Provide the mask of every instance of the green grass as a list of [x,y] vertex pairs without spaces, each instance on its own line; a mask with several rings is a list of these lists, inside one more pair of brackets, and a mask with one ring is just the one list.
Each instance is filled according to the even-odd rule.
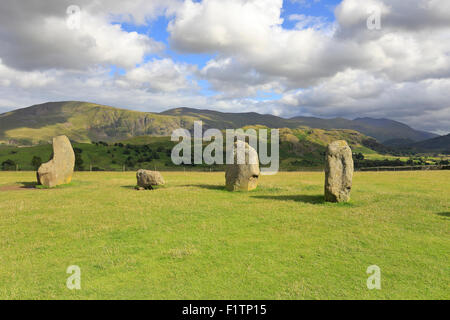
[[[76,173],[70,187],[47,190],[11,188],[7,187],[34,181],[34,172],[9,173],[0,171],[0,299],[297,299],[449,299],[450,270],[449,266],[450,240],[449,233],[450,205],[448,191],[450,187],[450,171],[434,172],[356,173],[351,203],[345,204],[329,204],[322,201],[323,173],[285,173],[262,177],[258,190],[248,193],[230,193],[224,190],[224,173],[163,173],[167,183],[167,187],[153,191],[134,191],[135,173]],[[71,265],[79,265],[82,273],[82,290],[72,292],[66,288],[66,268]],[[371,265],[379,265],[382,273],[382,289],[370,291],[366,286],[366,268]]]

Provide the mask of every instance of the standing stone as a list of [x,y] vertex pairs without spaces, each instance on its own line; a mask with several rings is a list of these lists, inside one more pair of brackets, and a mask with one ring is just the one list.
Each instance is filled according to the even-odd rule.
[[59,185],[71,183],[75,164],[75,155],[71,144],[69,140],[66,136],[59,136],[54,138],[53,139],[53,157],[49,162],[42,164],[38,170],[37,175],[38,184],[40,184],[51,188]]
[[138,190],[146,189],[147,190],[152,190],[154,185],[155,186],[163,185],[166,183],[165,182],[160,172],[140,169],[141,170],[138,170],[136,175],[137,179],[137,182]]
[[[258,179],[260,175],[258,152],[247,143],[239,140],[234,145],[234,164],[226,164],[226,189],[230,191],[250,191],[256,189],[258,184]],[[238,161],[238,150],[244,150],[243,155],[240,159],[241,164]]]
[[350,200],[350,194],[352,186],[352,180],[354,169],[354,165],[352,155],[352,151],[346,141],[341,140],[333,142],[329,145],[326,152],[325,183],[325,201],[330,202],[346,202]]

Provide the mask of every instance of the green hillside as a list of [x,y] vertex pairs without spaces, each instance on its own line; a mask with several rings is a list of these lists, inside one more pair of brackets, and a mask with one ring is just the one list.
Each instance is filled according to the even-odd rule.
[[93,141],[103,141],[112,142],[145,135],[168,136],[177,128],[185,128],[192,131],[194,121],[203,120],[204,128],[233,129],[251,125],[260,125],[272,128],[285,128],[296,129],[302,126],[329,130],[336,129],[345,129],[356,130],[381,142],[394,139],[402,139],[410,141],[419,141],[435,137],[433,134],[417,131],[403,124],[391,120],[363,119],[350,120],[344,119],[326,119],[299,117],[286,119],[270,115],[263,115],[255,113],[225,113],[214,111],[183,108],[174,109],[161,113],[148,113],[116,108],[83,102],[51,102],[5,113],[0,115],[0,143],[18,145],[33,145],[50,142],[53,136],[65,134],[73,141],[84,143],[89,143]]
[[384,119],[359,118],[354,120],[350,120],[342,118],[326,119],[310,117],[295,117],[290,119],[286,119],[270,115],[263,115],[256,113],[226,113],[208,110],[201,110],[189,108],[178,108],[167,111],[161,114],[176,116],[184,116],[197,117],[202,119],[214,127],[222,129],[230,127],[241,127],[247,125],[264,125],[273,128],[280,128],[284,127],[291,128],[297,128],[300,126],[330,130],[335,129],[348,129],[358,131],[368,136],[373,137],[382,142],[393,139],[408,139],[415,142],[437,137],[437,135],[430,133],[416,130],[400,122]]
[[443,152],[447,154],[450,154],[450,134],[447,135],[435,138],[407,145],[404,149],[413,151],[418,152]]
[[[170,141],[170,137],[154,136],[139,136],[112,143],[100,142],[92,143],[74,143],[73,147],[77,156],[77,170],[133,170],[141,168],[164,170],[181,169],[174,166],[171,160],[171,151],[175,143]],[[303,127],[295,129],[284,128],[280,130],[280,157],[282,170],[298,170],[304,168],[322,168],[326,145],[335,140],[342,139],[348,141],[354,153],[361,153],[367,156],[382,156],[369,147],[377,144],[374,140],[358,132],[350,130],[326,130]],[[33,158],[37,157],[40,162],[45,162],[49,160],[52,152],[51,144],[43,144],[29,147],[5,146],[0,146],[0,164],[10,160],[15,164],[11,167],[3,169],[15,170],[16,163],[20,170],[35,170],[36,168],[33,164]],[[220,170],[224,168],[219,165],[210,167],[205,165],[196,166],[186,165],[185,168],[200,170]]]
[[142,135],[158,135],[165,136],[170,135],[174,129],[182,127],[192,127],[194,119],[187,116],[175,117],[150,113],[139,112],[82,102],[57,102],[55,103],[48,103],[10,112],[0,115],[0,142],[12,144],[30,145],[49,142],[56,135],[67,135],[72,141],[88,143],[92,141],[115,141]]

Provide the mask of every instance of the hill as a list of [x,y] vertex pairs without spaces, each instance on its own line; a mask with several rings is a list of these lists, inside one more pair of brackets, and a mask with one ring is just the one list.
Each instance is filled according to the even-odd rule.
[[405,151],[421,152],[425,153],[438,152],[450,154],[450,133],[449,135],[434,138],[427,140],[419,142],[409,144],[402,147]]
[[0,141],[12,144],[22,144],[27,145],[49,142],[54,135],[66,134],[72,141],[80,142],[103,141],[114,141],[142,135],[158,135],[165,136],[170,135],[173,130],[180,127],[192,127],[194,119],[187,117],[174,117],[150,113],[145,113],[82,102],[53,102],[13,111],[0,115]]
[[[170,137],[140,136],[109,144],[104,142],[88,143],[73,143],[74,148],[77,155],[77,170],[110,170],[115,171],[124,169],[131,170],[141,168],[167,170],[179,168],[174,165],[171,160],[171,151],[175,143],[171,141]],[[291,129],[285,128],[280,130],[280,165],[282,170],[295,170],[314,167],[319,168],[323,166],[323,160],[327,144],[335,140],[342,139],[347,140],[355,153],[362,153],[366,155],[377,155],[376,151],[368,147],[376,146],[376,141],[358,132],[350,130],[329,130],[305,128]],[[0,164],[10,159],[16,164],[20,170],[35,170],[33,163],[33,158],[38,157],[43,163],[51,157],[52,149],[50,144],[42,144],[30,147],[0,146]],[[221,166],[196,165],[196,169],[221,170]],[[16,169],[15,164],[11,170]]]
[[49,142],[54,135],[66,134],[72,141],[88,143],[94,141],[118,141],[129,138],[148,135],[169,136],[174,129],[181,128],[192,129],[194,121],[201,119],[204,123],[204,128],[216,128],[220,129],[239,128],[250,125],[260,125],[272,128],[286,128],[295,129],[301,126],[322,129],[347,129],[354,130],[375,138],[381,142],[394,139],[409,139],[415,142],[436,137],[434,134],[418,131],[398,122],[384,119],[363,119],[349,120],[340,118],[332,119],[324,119],[308,117],[298,117],[287,119],[271,115],[264,115],[256,113],[224,113],[215,111],[184,108],[179,108],[160,113],[140,112],[83,102],[75,102],[52,102],[12,111],[0,115],[0,143],[19,145],[31,145]]
[[296,128],[300,126],[322,129],[348,129],[358,131],[368,136],[373,137],[381,142],[393,139],[406,139],[415,142],[437,137],[435,134],[416,130],[402,123],[386,119],[359,118],[354,120],[350,120],[342,118],[326,119],[311,117],[297,117],[286,119],[271,115],[264,115],[256,113],[225,113],[208,110],[203,110],[188,108],[177,108],[161,113],[165,115],[198,117],[215,127],[222,129],[230,127],[241,127],[247,125],[264,125],[273,128]]

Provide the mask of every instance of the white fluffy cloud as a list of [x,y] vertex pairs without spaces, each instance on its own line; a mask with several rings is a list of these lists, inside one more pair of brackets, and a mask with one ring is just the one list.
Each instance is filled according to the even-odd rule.
[[[68,30],[66,8],[74,2],[67,0],[43,1],[0,2],[0,107],[19,107],[49,100],[84,100],[150,111],[157,111],[171,107],[187,106],[232,111],[255,111],[284,115],[304,114],[329,117],[336,116],[354,117],[367,116],[391,118],[403,121],[420,129],[442,132],[448,131],[450,119],[450,0],[343,0],[335,9],[335,21],[306,15],[301,12],[283,15],[283,0],[179,0],[125,1],[81,0],[77,1],[82,10],[81,29]],[[126,31],[119,22],[146,25],[162,14],[171,20],[168,27],[170,48],[188,54],[208,53],[215,57],[203,67],[173,61],[165,55],[166,46],[147,35]],[[375,12],[381,12],[381,30],[368,30],[366,20]],[[205,80],[217,94],[204,96],[199,87],[197,80]],[[266,102],[256,98],[262,93],[281,95],[281,99]],[[301,8],[320,1],[291,0]],[[282,16],[296,25],[293,29],[285,29]],[[121,74],[110,74],[110,66],[122,68]]]
[[159,111],[179,105],[194,107],[198,104],[204,105],[205,100],[197,94],[198,88],[197,83],[189,78],[190,72],[194,72],[193,67],[183,64],[177,64],[168,59],[155,59],[131,70],[125,74],[111,76],[109,68],[98,67],[83,71],[57,71],[53,70],[41,71],[20,71],[12,69],[0,63],[0,108],[5,108],[16,105],[27,106],[38,103],[50,101],[80,100],[138,109],[145,111]]
[[[99,6],[99,2],[86,2],[86,6],[80,5],[81,12],[78,27],[74,29],[68,25],[69,16],[66,11],[71,2],[65,1],[46,1],[40,5],[35,2],[13,1],[15,2],[0,2],[0,19],[1,23],[0,40],[0,56],[5,64],[11,67],[22,70],[51,69],[86,69],[94,65],[116,65],[123,68],[132,68],[143,60],[146,54],[163,51],[164,46],[145,35],[123,31],[120,25],[111,23],[112,12],[109,16],[105,10],[102,14],[95,14],[96,10],[90,8]],[[112,6],[115,2],[104,2]]]
[[280,102],[288,108],[290,113],[299,109],[305,115],[328,117],[344,117],[352,119],[363,115],[375,118],[391,118],[409,124],[415,128],[445,134],[449,133],[450,123],[450,78],[428,79],[415,81],[395,82],[385,75],[375,75],[366,71],[356,70],[348,70],[339,73],[315,86],[306,89],[294,90],[285,94]]
[[[180,51],[193,53],[198,52],[216,53],[217,57],[201,71],[201,75],[211,83],[214,89],[223,93],[219,97],[233,97],[251,95],[261,90],[284,91],[284,96],[279,103],[285,106],[284,114],[292,114],[294,109],[313,115],[327,116],[344,115],[348,117],[355,117],[363,115],[394,118],[413,124],[422,129],[446,131],[450,115],[437,119],[431,128],[428,122],[420,122],[421,117],[442,116],[449,107],[449,99],[442,99],[447,81],[450,77],[450,3],[445,0],[371,0],[365,1],[343,0],[335,10],[336,21],[328,24],[325,19],[298,14],[289,16],[290,21],[296,21],[296,28],[289,30],[282,28],[282,1],[236,0],[227,1],[207,0],[197,3],[188,0],[178,10],[175,18],[169,27],[172,45]],[[382,30],[368,30],[367,19],[375,12],[381,12]]]
[[[282,29],[280,16],[282,7],[282,0],[232,0],[228,1],[208,0],[198,3],[187,0],[169,27],[173,46],[184,52],[216,52],[223,56],[231,56],[242,64],[266,75],[284,78],[289,86],[308,86],[350,68],[381,72],[398,81],[406,81],[424,78],[448,76],[450,72],[450,60],[448,56],[450,49],[450,34],[445,26],[450,27],[450,10],[446,13],[440,12],[448,7],[448,1],[440,0],[414,0],[417,6],[399,0],[391,1],[371,0],[367,1],[345,0],[336,8],[337,23],[324,28],[325,20],[301,15],[294,15],[290,18],[298,21],[298,28],[294,30]],[[386,22],[386,26],[379,31],[368,30],[366,22],[373,7],[379,7],[383,21],[397,21],[402,28],[407,28],[409,19],[414,22],[414,17],[421,17],[421,24],[432,26],[438,16],[442,18],[441,28],[435,28],[432,33],[416,28],[392,32],[396,24]],[[358,30],[359,38],[345,36],[348,32]],[[415,8],[404,11],[403,8]]]
[[[365,61],[370,60],[370,55],[353,42],[348,40],[337,41],[327,32],[313,28],[298,30],[284,30],[281,25],[283,21],[280,17],[283,1],[279,0],[232,0],[228,1],[208,0],[198,3],[187,0],[184,5],[177,12],[176,19],[170,24],[171,40],[172,45],[180,51],[192,53],[213,52],[219,53],[219,60],[224,56],[233,58],[244,68],[250,68],[269,77],[278,77],[283,80],[285,85],[292,87],[305,86],[313,84],[323,77],[332,76],[337,72],[350,66],[358,67]],[[302,23],[302,19],[311,19],[305,16],[297,16],[298,23]]]
[[[0,2],[0,97],[0,109],[4,110],[27,106],[41,102],[63,100],[81,100],[151,111],[161,111],[165,108],[176,107],[181,105],[193,107],[205,103],[205,99],[197,94],[198,87],[191,74],[196,72],[196,67],[181,63],[177,63],[164,56],[165,45],[144,34],[125,31],[119,23],[124,22],[144,25],[156,17],[163,14],[170,15],[179,0],[125,1],[113,0],[103,1],[81,0],[76,2],[81,10],[80,27],[75,29],[69,27],[67,9],[75,2],[64,0]],[[111,74],[110,66],[123,69],[121,73]],[[148,61],[148,54],[163,56]]]
[[196,71],[195,67],[184,64],[177,64],[169,59],[164,59],[160,60],[156,60],[146,63],[127,72],[124,76],[119,78],[116,82],[118,85],[124,88],[137,88],[147,90],[153,92],[177,92],[177,91],[193,89],[196,85],[193,81],[188,80],[189,76]]

